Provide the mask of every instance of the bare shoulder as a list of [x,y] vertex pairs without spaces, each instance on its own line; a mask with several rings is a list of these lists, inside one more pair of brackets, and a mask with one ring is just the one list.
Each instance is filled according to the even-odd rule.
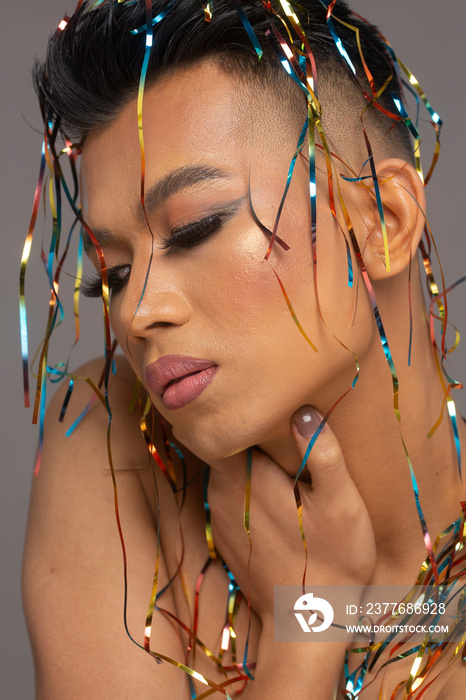
[[[58,390],[47,412],[43,455],[40,473],[33,481],[23,572],[23,593],[25,610],[36,664],[37,697],[49,700],[83,697],[94,699],[139,697],[152,699],[158,690],[165,697],[187,697],[184,674],[169,664],[158,665],[126,636],[123,620],[124,588],[122,549],[116,525],[113,481],[108,465],[107,440],[108,413],[99,400],[95,401],[77,429],[67,438],[66,431],[92,399],[93,391],[85,381],[77,381],[64,424],[57,422],[67,387]],[[153,515],[139,476],[148,464],[148,453],[139,430],[139,415],[128,412],[136,380],[125,360],[121,359],[109,385],[109,396],[113,415],[111,444],[116,473],[120,517],[128,556],[128,629],[141,645],[153,578],[157,547],[156,528]],[[181,658],[179,635],[168,619],[156,614],[154,648],[173,658]],[[98,381],[104,365],[102,359],[81,367],[75,375]],[[166,577],[163,560],[161,566],[161,586]],[[167,594],[164,607],[173,607]]]
[[[63,386],[57,391],[49,405],[46,416],[46,427],[47,449],[61,442],[63,437],[90,402],[93,404],[89,411],[90,419],[84,418],[78,429],[70,435],[72,443],[76,433],[78,443],[92,443],[97,439],[101,444],[102,429],[106,431],[108,426],[108,412],[102,401],[97,398],[91,384],[97,385],[101,381],[106,362],[101,358],[89,362],[79,368],[73,373],[74,381],[74,389],[62,430],[58,420],[68,386]],[[116,356],[114,364],[115,371],[110,374],[109,383],[109,403],[112,414],[112,423],[113,439],[125,453],[135,454],[136,459],[147,453],[140,449],[143,445],[138,427],[139,415],[138,410],[130,411],[132,398],[137,387],[137,379],[127,360],[121,356]],[[129,450],[124,449],[127,438],[134,438]],[[71,443],[67,440],[66,447]]]

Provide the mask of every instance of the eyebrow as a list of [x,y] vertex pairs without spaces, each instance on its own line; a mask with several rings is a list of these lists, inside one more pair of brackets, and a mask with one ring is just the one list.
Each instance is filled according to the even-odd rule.
[[[147,189],[144,195],[144,205],[147,216],[151,215],[171,197],[186,189],[215,180],[231,178],[231,174],[216,167],[198,164],[189,164],[178,168],[168,173]],[[99,243],[103,244],[113,238],[111,231],[105,227],[91,230]],[[84,230],[83,235],[83,244],[85,252],[88,253],[93,250],[94,246],[88,234]],[[145,221],[144,211],[140,200],[134,209],[135,216],[141,221]]]
[[[180,167],[170,172],[153,185],[146,190],[144,197],[144,204],[146,212],[149,215],[159,208],[171,197],[186,189],[195,187],[200,184],[220,179],[228,179],[232,176],[227,172],[211,166],[192,164]],[[136,213],[139,219],[144,219],[144,214],[141,203],[139,201]]]

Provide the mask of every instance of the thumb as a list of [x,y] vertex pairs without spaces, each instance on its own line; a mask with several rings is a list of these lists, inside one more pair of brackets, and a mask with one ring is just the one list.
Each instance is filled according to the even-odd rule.
[[352,482],[348,473],[342,451],[337,439],[331,429],[318,411],[311,406],[302,406],[292,417],[292,424],[293,434],[303,461],[304,468],[309,470],[311,477],[313,491],[321,492],[333,492],[337,488],[348,487]]

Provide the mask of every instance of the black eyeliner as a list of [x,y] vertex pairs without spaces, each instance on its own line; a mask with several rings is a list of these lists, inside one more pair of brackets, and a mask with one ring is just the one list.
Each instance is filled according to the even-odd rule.
[[221,214],[215,214],[171,232],[170,237],[164,240],[160,247],[165,250],[172,251],[183,249],[187,250],[194,247],[210,236],[221,228],[227,217]]
[[224,209],[213,213],[203,218],[171,231],[169,237],[165,238],[159,247],[167,251],[167,254],[180,250],[188,250],[198,245],[221,229],[224,224],[237,212],[240,204],[244,200],[243,196],[228,206]]
[[[188,224],[177,229],[173,229],[167,238],[163,239],[159,247],[169,254],[184,250],[189,250],[197,246],[220,230],[223,226],[238,210],[240,204],[245,198],[241,197],[226,208],[194,222]],[[108,285],[110,294],[119,292],[126,284],[131,266],[127,264],[123,264],[107,269]],[[100,276],[92,278],[82,278],[80,288],[82,295],[90,298],[98,298],[102,296],[102,280]],[[128,274],[121,278],[121,270],[128,270]]]
[[[121,270],[128,269],[129,272],[130,265],[124,264],[107,269],[107,275],[109,291],[111,293],[117,293],[126,283],[126,278],[122,279],[120,275]],[[102,278],[100,277],[88,278],[82,278],[80,288],[81,293],[88,298],[97,298],[102,296]]]

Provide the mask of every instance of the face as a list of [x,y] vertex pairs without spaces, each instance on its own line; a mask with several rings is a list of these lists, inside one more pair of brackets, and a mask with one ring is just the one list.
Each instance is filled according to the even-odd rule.
[[[271,239],[256,223],[249,202],[249,189],[256,216],[272,230],[299,134],[283,128],[283,115],[266,103],[237,97],[247,89],[211,65],[202,64],[166,79],[146,90],[143,109],[143,128],[145,155],[145,213],[141,205],[141,154],[138,134],[136,101],[130,103],[109,127],[89,134],[81,157],[85,218],[101,242],[112,288],[110,307],[111,324],[120,345],[134,369],[146,385],[154,405],[172,425],[175,436],[202,459],[221,458],[255,444],[264,445],[289,431],[291,413],[308,402],[323,412],[349,387],[355,372],[354,357],[337,339],[362,357],[372,337],[369,309],[347,285],[346,252],[343,237],[326,203],[324,179],[318,212],[316,289],[312,246],[307,162],[299,156],[277,234],[291,247],[286,251],[275,242],[269,260],[264,260]],[[305,334],[317,353],[296,325],[278,280],[278,275]],[[282,145],[277,149],[277,133]]]

